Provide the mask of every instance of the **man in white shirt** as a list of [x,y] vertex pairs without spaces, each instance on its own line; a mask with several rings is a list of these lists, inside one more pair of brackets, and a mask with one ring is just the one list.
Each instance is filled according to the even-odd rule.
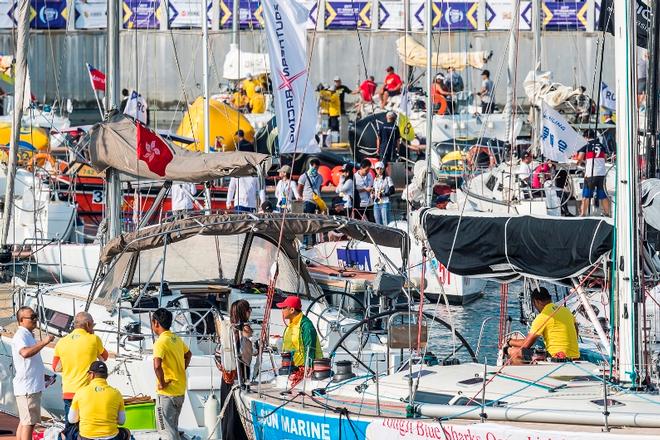
[[516,174],[520,182],[524,184],[525,187],[530,187],[531,183],[531,179],[533,171],[532,163],[533,159],[529,152],[525,152],[522,157],[519,165],[516,170]]
[[290,210],[292,205],[292,200],[300,200],[301,198],[299,194],[296,182],[291,179],[291,167],[288,165],[283,165],[278,171],[280,179],[277,184],[275,192],[275,196],[277,201],[277,208],[281,211]]
[[192,210],[194,206],[193,200],[197,189],[193,183],[177,182],[179,183],[173,183],[171,189],[171,209],[173,213],[183,212]]
[[253,175],[249,177],[231,178],[228,189],[226,202],[228,210],[234,209],[235,213],[254,213],[260,205],[266,201],[265,191],[260,185],[259,179]]
[[[356,206],[360,214],[369,221],[374,222],[373,209],[373,201],[371,196],[373,190],[374,178],[370,171],[371,171],[371,163],[368,159],[364,159],[360,164],[360,168],[354,176],[354,181],[355,189],[358,193],[359,197],[359,206]],[[357,205],[357,199],[355,204]]]
[[38,342],[35,339],[32,333],[37,326],[37,314],[29,307],[21,307],[17,313],[18,328],[12,340],[12,357],[15,370],[15,375],[13,381],[13,387],[18,409],[19,423],[17,430],[17,440],[31,440],[34,427],[41,419],[41,395],[45,388],[45,370],[40,351],[55,339],[50,335]]

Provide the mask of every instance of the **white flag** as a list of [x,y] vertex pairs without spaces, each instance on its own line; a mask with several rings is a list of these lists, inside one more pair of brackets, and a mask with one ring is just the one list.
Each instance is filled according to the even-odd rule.
[[546,159],[562,163],[567,162],[570,157],[583,146],[587,144],[586,140],[572,128],[562,115],[544,102],[542,103],[542,130],[540,138],[542,153]]
[[616,101],[615,90],[611,89],[603,82],[601,84],[600,102],[600,106],[604,108],[609,110],[616,111]]
[[309,11],[299,1],[285,0],[270,0],[262,2],[273,85],[276,119],[279,132],[278,136],[280,153],[315,153],[320,151],[318,144],[311,141],[316,131],[316,110],[313,87],[309,84],[309,77],[307,69],[307,41],[306,30]]
[[135,91],[132,91],[130,96],[127,102],[123,113],[141,122],[146,125],[147,123],[147,104],[146,99],[139,94]]

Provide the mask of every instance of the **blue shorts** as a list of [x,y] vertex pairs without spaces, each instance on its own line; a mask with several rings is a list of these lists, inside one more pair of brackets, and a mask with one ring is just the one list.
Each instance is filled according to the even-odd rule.
[[584,184],[583,188],[582,193],[583,198],[588,199],[592,199],[595,193],[597,199],[602,200],[607,198],[604,188],[604,176],[594,176],[592,177],[586,177],[584,180]]

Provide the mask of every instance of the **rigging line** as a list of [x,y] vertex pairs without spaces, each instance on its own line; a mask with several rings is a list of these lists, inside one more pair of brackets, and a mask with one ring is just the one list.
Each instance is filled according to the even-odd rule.
[[[605,43],[606,41],[606,28],[607,30],[612,19],[613,8],[610,13],[607,17],[606,25],[598,24],[602,27],[600,42],[600,66],[598,69],[598,82],[596,91],[597,95],[596,104],[596,117],[594,122],[594,126],[593,130],[598,130],[598,127],[600,115],[600,100],[602,88],[602,81],[604,66]],[[594,73],[594,83],[593,87],[596,87],[595,76],[595,71]],[[592,91],[593,94],[593,88]]]
[[[184,104],[188,117],[188,121],[190,125],[191,129],[191,133],[195,144],[197,145],[199,141],[195,138],[195,134],[193,128],[194,127],[191,115],[190,114],[190,107],[189,103],[190,101],[187,93],[185,84],[182,72],[177,49],[172,29],[170,29],[168,33],[169,33],[172,44],[175,63],[181,84],[182,92],[184,99]],[[177,107],[178,110],[178,104]]]

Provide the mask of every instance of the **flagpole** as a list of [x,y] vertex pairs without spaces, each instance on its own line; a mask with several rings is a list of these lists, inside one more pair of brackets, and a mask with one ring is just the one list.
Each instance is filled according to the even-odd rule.
[[[204,122],[204,152],[208,154],[210,151],[210,131],[209,86],[209,58],[208,49],[209,45],[208,22],[208,5],[207,0],[202,1],[202,27],[203,49],[203,55],[202,59],[203,67],[203,99],[204,107],[203,112]],[[211,214],[211,195],[209,186],[205,185],[205,206],[207,213]],[[235,15],[233,18],[234,22],[238,21]]]
[[432,136],[433,114],[432,90],[433,82],[432,74],[433,72],[432,66],[433,42],[432,36],[433,18],[433,2],[430,0],[426,0],[426,41],[427,48],[426,82],[427,86],[426,133],[426,206],[431,208],[433,200],[433,187],[432,150]]
[[104,115],[103,109],[102,109],[99,96],[97,90],[94,90],[94,93],[98,108],[100,113],[101,119],[103,119]]
[[98,90],[96,89],[91,71],[92,67],[89,63],[86,63],[86,67],[87,69],[90,82],[97,104],[102,120],[104,117],[104,113],[102,108],[101,105],[98,94]]

